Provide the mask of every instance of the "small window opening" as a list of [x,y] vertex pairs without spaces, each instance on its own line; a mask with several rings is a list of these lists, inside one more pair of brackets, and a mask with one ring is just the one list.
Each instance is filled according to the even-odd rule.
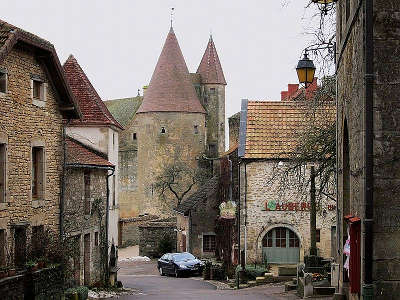
[[3,202],[5,202],[6,182],[6,145],[4,144],[0,144],[0,203]]
[[39,81],[35,80],[33,80],[33,98],[37,100],[42,100],[42,93],[43,95],[42,89],[43,83]]
[[316,242],[320,242],[320,229],[316,229]]
[[0,93],[6,93],[7,91],[7,74],[3,72],[0,72]]
[[217,148],[215,144],[210,144],[209,147],[209,153],[210,157],[216,157],[217,155]]
[[0,267],[2,267],[6,265],[6,233],[5,229],[0,229]]
[[95,232],[95,246],[99,246],[99,236],[98,232]]
[[137,134],[135,133],[132,134],[132,139],[135,140],[137,140]]
[[32,199],[37,199],[43,196],[44,192],[44,151],[43,147],[33,147],[32,150]]
[[194,125],[194,133],[197,134],[199,133],[198,126],[199,125]]
[[215,88],[210,88],[210,94],[215,94]]
[[216,242],[215,235],[203,235],[203,252],[212,252],[216,250]]
[[165,127],[161,127],[161,133],[164,134],[166,133]]
[[39,257],[43,256],[44,248],[43,241],[45,237],[44,234],[45,234],[43,225],[38,225],[40,226],[33,226],[32,229],[31,243],[32,247],[33,256],[39,258]]

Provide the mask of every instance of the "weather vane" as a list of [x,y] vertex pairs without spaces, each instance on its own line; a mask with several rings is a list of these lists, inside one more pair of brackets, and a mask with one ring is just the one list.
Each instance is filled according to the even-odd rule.
[[173,26],[173,19],[174,7],[172,7],[171,10],[171,20],[170,18],[171,25],[171,29]]

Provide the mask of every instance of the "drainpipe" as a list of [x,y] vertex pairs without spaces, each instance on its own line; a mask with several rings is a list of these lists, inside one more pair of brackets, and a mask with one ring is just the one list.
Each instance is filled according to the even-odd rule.
[[106,220],[105,229],[106,227],[105,234],[106,244],[107,248],[106,257],[106,281],[108,284],[109,280],[109,254],[108,245],[109,241],[108,238],[109,218],[109,197],[110,193],[109,182],[109,177],[113,175],[114,175],[115,170],[116,169],[112,168],[110,174],[107,174],[106,179],[106,188],[107,186],[106,193]]
[[365,137],[364,142],[365,156],[365,170],[364,193],[365,212],[364,225],[364,258],[363,262],[364,278],[362,295],[364,299],[373,299],[373,279],[372,275],[373,263],[373,202],[374,185],[373,170],[373,138],[374,130],[373,126],[374,122],[373,113],[373,94],[374,72],[374,61],[373,22],[373,0],[369,0],[363,2],[364,8],[364,23],[365,37],[364,39],[365,71]]
[[245,259],[245,263],[244,261],[245,265],[247,261],[247,166],[246,161],[244,165],[245,169],[245,204],[245,210],[244,221],[245,225],[244,232],[244,245]]
[[240,241],[241,237],[241,222],[240,224],[241,218],[240,220],[241,214],[240,215],[241,207],[241,199],[240,176],[241,175],[240,170],[240,160],[238,163],[238,189],[239,193],[238,197],[237,214],[237,224],[238,248],[238,262],[240,265],[240,261],[241,243]]

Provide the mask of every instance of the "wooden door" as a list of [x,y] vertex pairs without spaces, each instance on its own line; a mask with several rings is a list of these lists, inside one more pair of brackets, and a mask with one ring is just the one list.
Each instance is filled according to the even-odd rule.
[[262,242],[263,246],[263,260],[269,263],[280,263],[285,264],[298,263],[299,261],[300,253],[299,240],[296,234],[291,230],[287,228],[283,227],[277,227],[269,231],[264,237]]

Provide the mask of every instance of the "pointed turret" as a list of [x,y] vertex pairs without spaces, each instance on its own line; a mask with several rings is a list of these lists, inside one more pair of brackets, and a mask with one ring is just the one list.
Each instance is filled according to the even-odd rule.
[[197,73],[201,75],[203,85],[204,84],[221,84],[225,85],[227,84],[225,79],[219,58],[211,35],[207,47],[200,64],[198,68]]
[[77,61],[72,54],[70,55],[63,66],[67,81],[74,95],[77,100],[82,113],[82,121],[72,121],[72,125],[76,124],[101,125],[115,126],[119,129],[124,129],[114,118],[108,110]]
[[189,72],[174,32],[172,27],[171,27],[156,66],[142,103],[137,113],[154,112],[179,112],[206,113],[198,98],[190,78]]

